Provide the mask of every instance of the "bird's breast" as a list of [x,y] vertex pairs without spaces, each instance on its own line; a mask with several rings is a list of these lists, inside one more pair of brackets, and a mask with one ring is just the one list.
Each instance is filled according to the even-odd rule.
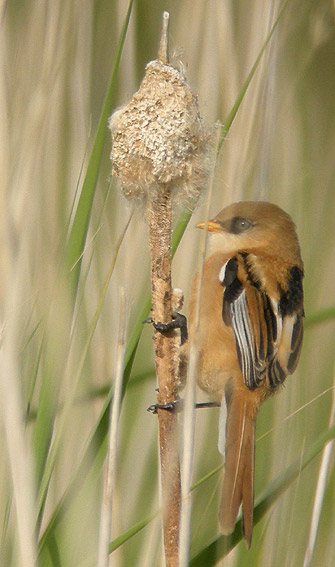
[[195,275],[189,309],[189,332],[190,342],[195,344],[198,354],[198,365],[197,380],[198,384],[209,396],[213,401],[221,401],[225,386],[232,378],[243,386],[243,379],[238,361],[233,330],[231,326],[225,324],[222,317],[223,296],[224,288],[220,282],[219,276],[221,268],[230,257],[226,255],[217,253],[211,255],[205,262],[201,285],[199,285],[199,275]]

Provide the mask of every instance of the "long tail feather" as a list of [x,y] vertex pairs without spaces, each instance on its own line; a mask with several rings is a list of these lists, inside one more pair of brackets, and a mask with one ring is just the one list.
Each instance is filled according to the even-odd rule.
[[243,535],[248,548],[251,544],[253,524],[254,482],[254,474],[255,422],[257,410],[254,399],[244,395],[233,393],[227,401],[228,411],[226,430],[225,469],[219,517],[221,532],[228,535],[233,532],[240,505],[243,507]]

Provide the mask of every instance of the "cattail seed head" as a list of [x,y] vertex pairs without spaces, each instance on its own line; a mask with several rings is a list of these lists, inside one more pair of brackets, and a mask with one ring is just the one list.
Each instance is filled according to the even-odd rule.
[[192,91],[182,73],[170,65],[158,60],[148,63],[142,84],[129,103],[115,112],[109,120],[109,126],[112,132],[112,174],[120,178],[123,191],[128,198],[139,197],[145,202],[148,197],[153,198],[162,189],[162,185],[175,189],[179,202],[187,203],[195,201],[206,182],[208,170],[208,155],[209,137],[205,132],[200,115],[197,97]]

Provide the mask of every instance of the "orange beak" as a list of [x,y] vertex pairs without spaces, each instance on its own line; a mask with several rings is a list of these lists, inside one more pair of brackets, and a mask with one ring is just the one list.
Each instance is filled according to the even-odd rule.
[[201,222],[196,225],[196,227],[202,229],[206,229],[210,232],[222,232],[222,228],[220,224],[215,220],[211,220],[207,222]]

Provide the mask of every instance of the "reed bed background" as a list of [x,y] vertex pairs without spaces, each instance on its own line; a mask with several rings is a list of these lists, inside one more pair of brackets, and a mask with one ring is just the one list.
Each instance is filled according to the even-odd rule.
[[[108,403],[112,398],[123,289],[126,307],[126,359],[127,366],[120,420],[116,481],[113,502],[110,566],[155,566],[162,565],[157,458],[157,422],[145,409],[155,401],[155,380],[150,327],[144,327],[135,357],[133,349],[140,326],[138,322],[148,309],[149,273],[147,230],[140,206],[127,204],[110,175],[110,140],[106,123],[111,111],[129,100],[141,81],[146,63],[156,58],[162,10],[170,11],[170,42],[199,98],[202,114],[209,128],[227,118],[282,6],[279,2],[231,0],[138,0],[129,6],[126,0],[56,0],[52,2],[12,0],[1,3],[0,167],[1,171],[0,244],[2,339],[1,359],[0,565],[30,567],[36,563],[44,567],[87,567],[96,565],[108,427]],[[330,0],[305,1],[289,0],[266,49],[217,158],[213,193],[209,207],[211,216],[233,200],[268,199],[290,212],[298,227],[305,264],[306,333],[300,365],[281,393],[264,405],[257,422],[256,498],[278,477],[297,459],[302,459],[329,427],[334,384],[335,168],[335,6]],[[319,521],[311,521],[323,447],[321,441],[312,460],[256,526],[251,550],[247,552],[242,541],[223,561],[224,566],[334,566],[335,559],[334,455],[330,459]],[[217,508],[221,475],[217,472],[194,488],[191,557],[204,553],[196,565],[215,565],[206,552],[207,547],[217,536]],[[173,265],[173,284],[183,289],[187,298],[192,275],[199,265],[199,235],[194,226],[205,217],[206,196],[204,192],[178,248]],[[194,482],[198,481],[222,463],[216,447],[217,410],[198,411],[195,436]],[[306,557],[311,524],[318,530],[311,560]],[[123,535],[135,525],[133,537]],[[122,29],[127,33],[121,48]]]

